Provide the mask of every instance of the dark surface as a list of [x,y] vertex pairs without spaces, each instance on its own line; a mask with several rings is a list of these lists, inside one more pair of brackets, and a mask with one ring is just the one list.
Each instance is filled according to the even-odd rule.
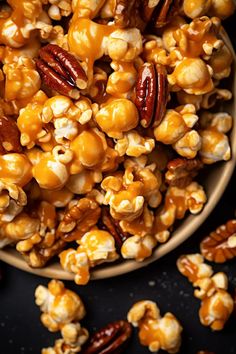
[[[143,299],[148,299],[156,301],[160,307],[162,314],[168,311],[173,312],[181,322],[184,329],[183,334],[183,344],[181,350],[181,354],[195,354],[198,350],[205,349],[213,351],[217,354],[236,354],[236,319],[232,317],[223,331],[214,334],[209,328],[201,326],[198,318],[199,300],[193,297],[193,289],[186,279],[180,275],[175,265],[179,254],[198,252],[200,240],[212,230],[229,219],[235,217],[236,177],[236,171],[230,184],[217,207],[202,227],[184,244],[164,258],[145,268],[132,273],[111,279],[91,282],[86,287],[78,287],[72,282],[67,282],[66,286],[81,295],[87,310],[87,315],[83,323],[90,332],[113,321],[126,317],[127,312],[134,302]],[[2,265],[3,279],[0,284],[0,354],[7,354],[40,353],[41,348],[53,345],[54,339],[60,335],[52,334],[45,329],[40,322],[40,311],[34,303],[34,290],[40,284],[47,284],[49,280],[25,273],[7,265]],[[229,278],[231,291],[236,285],[236,259],[222,265],[213,265],[214,270],[225,271]],[[136,331],[125,354],[147,354],[149,350],[140,346],[137,339]],[[236,16],[226,22],[226,28],[231,35],[232,40],[235,40],[233,30],[235,26]]]

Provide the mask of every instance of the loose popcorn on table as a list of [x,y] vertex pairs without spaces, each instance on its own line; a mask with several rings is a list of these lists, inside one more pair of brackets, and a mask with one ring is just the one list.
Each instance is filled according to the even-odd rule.
[[177,319],[172,313],[168,312],[162,317],[159,309],[156,303],[152,301],[148,300],[141,300],[133,305],[129,311],[127,315],[127,319],[134,327],[138,327],[139,331],[138,335],[141,344],[148,347],[151,352],[158,352],[159,350],[163,350],[169,353],[178,353],[181,345],[181,333],[183,329],[181,325]]
[[[203,188],[196,179],[201,168],[219,161],[228,161],[232,154],[228,135],[233,124],[231,115],[216,108],[219,102],[230,101],[232,93],[223,80],[230,77],[233,55],[221,33],[221,20],[232,14],[235,7],[232,0],[184,1],[181,8],[171,3],[167,14],[160,3],[139,1],[122,2],[107,0],[96,1],[66,0],[24,0],[20,2],[10,0],[0,6],[0,59],[3,64],[0,75],[0,247],[10,244],[23,256],[29,266],[36,268],[45,266],[57,255],[64,270],[74,273],[77,284],[86,284],[90,277],[90,269],[101,263],[115,261],[119,258],[141,261],[151,256],[155,247],[169,239],[175,227],[175,221],[184,218],[187,213],[200,213],[208,199]],[[64,351],[63,337],[55,345],[54,351]],[[184,166],[188,166],[188,174],[183,173]],[[71,345],[76,347],[76,340]]]
[[225,273],[221,272],[213,274],[212,267],[204,263],[204,258],[199,254],[194,254],[190,255],[185,255],[180,257],[177,262],[178,270],[193,284],[195,297],[201,300],[201,304],[199,314],[200,321],[204,326],[208,326],[215,331],[219,331],[223,329],[233,310],[234,306],[233,298],[232,297],[227,290],[228,288],[228,279]]

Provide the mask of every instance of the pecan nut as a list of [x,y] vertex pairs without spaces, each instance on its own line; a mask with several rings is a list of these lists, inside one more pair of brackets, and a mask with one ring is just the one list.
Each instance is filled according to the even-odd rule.
[[88,80],[87,76],[84,71],[77,59],[71,54],[67,51],[56,45],[49,44],[39,50],[39,59],[36,59],[36,66],[42,79],[47,86],[55,90],[61,94],[68,96],[74,99],[78,99],[80,95],[79,89],[85,89],[87,86]]
[[131,236],[129,233],[125,232],[123,232],[119,224],[119,221],[114,219],[111,215],[108,207],[103,207],[102,212],[101,224],[101,228],[109,232],[114,237],[116,245],[118,250],[120,250],[125,240]]
[[83,198],[73,204],[71,207],[69,207],[60,223],[58,227],[57,232],[64,241],[69,242],[80,239],[82,236],[94,226],[95,226],[99,218],[101,213],[101,209],[96,201],[88,198]]
[[0,116],[0,154],[4,154],[10,152],[14,152],[19,153],[22,151],[22,147],[20,143],[20,132],[14,120],[8,117],[2,116]]
[[140,67],[136,84],[136,96],[135,103],[139,111],[141,120],[140,122],[143,127],[147,128],[151,125],[154,127],[158,126],[161,122],[165,113],[168,96],[168,89],[167,78],[165,70],[163,66],[159,65],[158,66],[151,63],[145,63]]
[[235,257],[236,257],[236,220],[229,220],[226,224],[222,225],[212,232],[208,236],[204,238],[200,245],[201,252],[205,259],[218,263],[222,263]]
[[178,158],[168,162],[167,167],[167,171],[165,175],[165,182],[171,186],[176,186],[180,188],[184,188],[192,182],[193,178],[197,175],[199,170],[204,166],[202,162],[201,161],[197,159],[193,159],[189,160],[184,158]]
[[164,26],[170,22],[173,17],[177,15],[180,11],[182,0],[161,0],[160,2],[159,0],[154,11],[153,17],[154,27],[159,28]]
[[121,320],[112,323],[103,328],[97,332],[91,337],[86,346],[82,351],[81,354],[108,354],[117,353],[115,354],[121,353],[124,349],[125,345],[130,337],[132,332],[132,327],[127,321]]

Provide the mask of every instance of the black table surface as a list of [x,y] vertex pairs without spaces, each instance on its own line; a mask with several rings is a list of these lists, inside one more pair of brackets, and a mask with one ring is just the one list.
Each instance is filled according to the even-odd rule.
[[[131,273],[114,278],[90,282],[87,286],[77,286],[72,282],[65,282],[66,287],[78,293],[84,301],[87,311],[87,317],[81,322],[91,332],[113,321],[124,318],[134,302],[143,299],[149,299],[157,302],[163,314],[168,311],[173,312],[181,322],[184,329],[183,334],[183,342],[180,354],[194,354],[199,350],[207,349],[218,354],[236,354],[236,318],[232,317],[222,332],[216,333],[200,324],[198,315],[199,305],[199,300],[193,297],[193,289],[191,285],[178,271],[176,267],[176,260],[180,255],[199,252],[199,241],[216,227],[235,216],[236,180],[236,170],[230,183],[218,205],[207,220],[190,239],[177,249],[160,260],[145,268]],[[59,337],[59,334],[53,334],[47,331],[40,322],[40,311],[34,302],[34,290],[40,284],[47,285],[48,279],[26,273],[5,264],[2,265],[3,279],[0,283],[0,354],[7,354],[40,353],[41,348],[53,345],[54,339]],[[215,271],[223,271],[228,275],[231,290],[236,287],[236,259],[222,265],[212,264]],[[148,354],[148,349],[140,346],[137,336],[137,332],[135,331],[125,354]],[[225,21],[225,26],[236,48],[235,27],[236,15]]]

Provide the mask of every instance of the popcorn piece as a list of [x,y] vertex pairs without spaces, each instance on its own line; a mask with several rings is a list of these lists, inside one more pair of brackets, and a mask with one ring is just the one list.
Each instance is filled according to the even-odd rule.
[[66,187],[72,192],[76,194],[83,194],[91,192],[95,184],[101,182],[102,180],[102,173],[97,171],[95,171],[85,170],[81,172],[70,176],[66,184]]
[[151,301],[147,300],[142,300],[133,305],[128,313],[127,318],[130,323],[134,326],[139,328],[139,338],[142,345],[147,346],[151,352],[157,352],[160,350],[164,350],[170,353],[176,353],[179,351],[181,344],[181,337],[182,327],[179,322],[176,318],[172,313],[167,313],[162,317],[161,317],[159,309],[155,303]]
[[69,203],[66,211],[58,227],[58,231],[62,239],[66,241],[78,240],[87,232],[94,226],[97,224],[99,218],[101,213],[101,209],[96,201],[86,198],[82,198],[79,200],[73,200]]
[[226,101],[231,99],[232,98],[232,94],[229,90],[225,89],[223,89],[215,88],[214,90],[202,96],[201,107],[205,109],[208,109],[214,106],[217,102],[217,100],[219,100]]
[[183,8],[185,15],[193,19],[201,16],[206,15],[210,8],[212,4],[212,0],[199,0],[192,2],[194,1],[188,0],[184,0],[183,4]]
[[32,166],[29,160],[26,155],[22,154],[14,153],[7,153],[9,154],[1,155],[0,158],[0,167],[1,165],[0,174],[0,179],[4,182],[10,183],[11,184],[15,184],[20,187],[24,186],[31,180],[32,176]]
[[35,70],[35,65],[32,59],[28,58],[20,57],[18,61],[19,62],[6,64],[3,66],[3,70],[6,79],[5,84],[5,98],[7,101],[28,99],[32,97],[40,88],[41,82],[40,77],[36,69]]
[[109,76],[107,83],[106,90],[107,93],[117,98],[128,98],[128,99],[132,97],[134,85],[136,81],[137,76],[137,72],[133,63],[124,63],[119,61],[115,61],[113,60],[110,65],[114,72],[112,72]]
[[216,16],[222,19],[224,19],[230,16],[234,13],[235,9],[235,4],[233,0],[223,0],[225,1],[217,0],[212,0],[211,2],[211,6],[209,12],[211,16]]
[[56,231],[58,220],[58,216],[56,213],[55,207],[44,201],[39,204],[38,208],[34,211],[38,219],[32,219],[36,221],[36,220],[40,222],[38,229],[27,238],[17,243],[16,248],[23,256],[28,264],[30,266],[34,268],[40,268],[44,266],[51,258],[59,253],[65,247],[65,242],[61,239]]
[[199,213],[202,209],[207,200],[205,193],[202,187],[196,182],[191,182],[187,187],[182,189],[177,187],[169,187],[166,193],[164,205],[160,211],[156,215],[155,219],[154,230],[155,236],[158,242],[162,243],[167,241],[170,235],[169,229],[174,223],[176,219],[182,219],[185,215],[188,210],[193,214]]
[[55,342],[54,347],[51,347],[42,349],[42,354],[68,354],[77,353],[81,351],[81,349],[82,345],[86,342],[89,336],[88,331],[84,328],[78,323],[71,323],[64,325],[61,331],[62,336],[63,338],[61,339],[57,339]]
[[134,259],[139,262],[141,262],[152,255],[153,248],[157,245],[157,242],[155,238],[150,235],[147,235],[143,237],[136,235],[130,237],[126,240],[124,242],[121,249],[121,253],[123,258],[128,259]]
[[120,156],[126,155],[131,156],[138,157],[142,155],[143,154],[147,154],[151,152],[154,148],[155,146],[155,140],[147,137],[143,137],[136,131],[134,130],[127,133],[125,133],[123,138],[122,139],[118,139],[116,144],[115,146],[115,150],[117,150]]
[[39,219],[30,217],[30,216],[23,212],[22,212],[14,218],[11,222],[1,223],[0,234],[0,238],[8,238],[8,239],[16,241],[28,239],[38,232],[40,226],[40,222]]
[[136,107],[133,102],[132,102],[127,99],[116,99],[104,105],[98,112],[95,117],[96,120],[101,129],[110,137],[119,139],[123,137],[123,133],[128,131],[136,127],[138,123],[138,112]]
[[23,208],[27,203],[27,197],[25,193],[22,188],[16,185],[11,183],[7,183],[6,181],[0,179],[0,221],[5,222],[10,222],[21,212]]
[[[175,46],[170,49],[177,51],[176,54],[178,57],[183,59],[184,57],[195,58],[201,57],[206,60],[210,58],[214,52],[220,49],[224,44],[219,35],[220,27],[221,23],[219,19],[214,17],[210,18],[203,16],[204,17],[197,18],[188,24],[184,24],[179,28],[177,28],[173,35],[175,40]],[[197,63],[200,65],[200,62]]]
[[213,275],[212,267],[204,263],[203,257],[199,254],[180,256],[177,262],[177,266],[180,272],[193,284],[194,288],[198,288],[194,292],[195,297],[201,299],[201,306],[199,312],[200,321],[205,326],[210,326],[212,330],[222,330],[233,310],[234,304],[231,295],[227,292],[228,284],[228,280],[225,273],[220,272]]
[[71,338],[72,339],[77,334],[73,332],[76,328],[70,326],[65,328],[65,324],[66,325],[80,321],[85,315],[85,309],[82,301],[80,297],[75,293],[65,288],[63,282],[56,280],[51,280],[48,284],[48,288],[41,285],[38,286],[35,291],[35,301],[42,311],[41,320],[43,324],[49,331],[54,332],[61,330],[64,335],[64,340]]
[[201,140],[199,134],[195,130],[191,130],[198,120],[198,116],[196,114],[196,107],[192,104],[187,104],[184,106],[180,106],[175,109],[167,110],[167,111],[161,123],[154,129],[154,133],[156,140],[161,142],[165,144],[172,144],[173,147],[181,156],[189,158],[194,158],[200,149],[201,145]]
[[226,161],[230,159],[231,155],[231,151],[228,138],[226,135],[220,132],[216,129],[212,127],[199,131],[202,141],[201,149],[200,149],[199,153],[204,164],[211,164],[222,160]]
[[233,56],[230,50],[225,43],[221,48],[221,49],[215,52],[214,52],[209,61],[209,65],[210,65],[213,71],[213,76],[216,80],[220,80],[229,76],[231,72],[231,65],[233,60]]
[[54,20],[60,21],[63,16],[67,17],[71,14],[72,10],[71,4],[71,0],[49,0],[49,2],[51,5],[48,10],[48,14],[51,19]]
[[89,268],[101,263],[106,262],[110,262],[115,261],[118,257],[115,248],[115,243],[113,238],[110,233],[100,230],[95,229],[88,232],[83,235],[83,237],[77,242],[81,245],[76,250],[70,249],[64,251],[59,255],[62,268],[75,274],[75,280],[76,284],[83,285],[87,284],[89,280],[90,276],[89,272]]
[[214,87],[213,82],[211,78],[213,71],[209,65],[206,65],[204,61],[199,58],[185,58],[176,66],[174,72],[168,76],[168,80],[170,85],[171,85],[173,90],[177,91],[181,89],[185,91],[186,93],[198,95],[204,94],[211,91]]

